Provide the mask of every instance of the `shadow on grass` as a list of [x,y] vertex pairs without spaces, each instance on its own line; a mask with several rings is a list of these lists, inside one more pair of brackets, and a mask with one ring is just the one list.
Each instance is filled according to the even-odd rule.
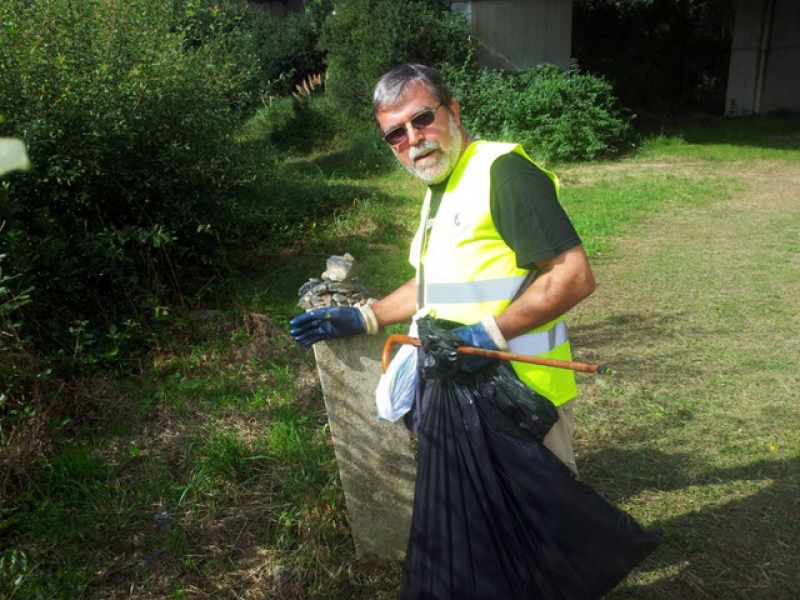
[[[685,380],[705,376],[708,367],[693,361],[692,352],[698,340],[707,333],[685,323],[681,311],[670,313],[627,313],[614,315],[593,324],[582,324],[570,327],[570,335],[577,347],[586,353],[591,352],[590,358],[609,362],[608,366],[622,379],[637,380],[646,377],[652,381],[675,380],[674,368],[680,368],[681,379]],[[636,349],[640,354],[625,353],[630,349]]]
[[304,175],[318,175],[328,178],[338,179],[342,178],[355,180],[370,179],[393,172],[397,167],[391,152],[388,148],[380,149],[384,152],[374,151],[369,148],[359,148],[357,141],[352,146],[333,152],[310,157],[299,158],[291,160],[286,166],[289,172]]
[[[609,596],[612,600],[631,599],[663,600],[682,599],[792,599],[800,597],[800,575],[795,565],[800,564],[800,521],[800,462],[792,456],[750,454],[748,464],[735,464],[727,449],[740,443],[748,445],[759,432],[716,421],[723,406],[745,409],[726,395],[737,394],[736,382],[755,373],[737,362],[735,354],[721,357],[708,349],[709,340],[720,333],[711,322],[691,320],[678,308],[661,312],[624,312],[597,323],[573,326],[571,336],[587,358],[606,360],[617,373],[601,381],[603,404],[590,409],[603,414],[598,422],[612,428],[622,447],[587,448],[578,464],[584,479],[613,502],[641,502],[641,506],[667,516],[647,523],[665,531],[665,542],[639,570],[637,578],[627,582]],[[655,449],[653,438],[684,440],[689,435],[697,436],[688,448],[677,444],[672,452]],[[777,418],[774,425],[764,424],[767,433],[785,428]],[[624,405],[624,413],[616,419],[606,413]],[[726,403],[714,410],[704,410],[705,405],[716,401]],[[727,383],[716,389],[714,379],[719,376]]]
[[287,161],[284,167],[287,173],[292,174],[322,176],[326,178],[343,178],[355,180],[370,179],[389,173],[398,168],[397,163],[391,150],[381,137],[378,127],[364,123],[360,129],[354,130],[343,144],[337,144],[333,150],[305,154]]
[[257,242],[272,245],[283,243],[291,243],[292,237],[304,232],[314,234],[317,224],[332,219],[337,212],[352,205],[355,201],[362,200],[374,193],[373,188],[335,181],[331,181],[318,177],[282,177],[257,189],[252,189],[248,195],[241,200],[245,213],[249,218],[250,229],[243,232],[243,238]]
[[[237,273],[234,278],[236,289],[220,297],[241,298],[254,311],[277,305],[295,305],[299,287],[311,277],[319,277],[325,269],[326,261],[331,255],[351,254],[358,260],[357,275],[375,298],[386,295],[413,275],[408,264],[406,252],[394,249],[407,246],[410,235],[396,214],[408,200],[375,187],[335,181],[325,182],[318,179],[288,180],[262,192],[265,196],[276,194],[263,200],[251,199],[252,216],[238,248],[230,257]],[[383,289],[378,282],[391,282],[389,289]]]
[[685,142],[695,145],[729,145],[778,150],[800,150],[800,114],[780,113],[775,115],[746,117],[729,117],[706,115],[689,119],[682,119],[661,124],[649,123],[641,132],[644,137],[655,135],[673,136],[682,138]]
[[747,487],[756,490],[749,495],[728,502],[714,498],[715,489],[705,490],[704,507],[698,510],[690,507],[681,515],[650,523],[665,532],[664,543],[639,571],[667,571],[670,576],[646,585],[628,585],[609,595],[610,599],[632,598],[653,600],[726,598],[769,599],[789,600],[800,597],[800,579],[796,567],[800,562],[798,511],[798,482],[800,478],[800,464],[795,460],[760,460],[747,465],[717,469],[698,464],[697,457],[683,453],[668,454],[646,449],[629,450],[617,448],[606,448],[589,454],[579,463],[583,477],[601,492],[605,486],[613,486],[615,496],[630,497],[650,491],[673,491],[706,486]]

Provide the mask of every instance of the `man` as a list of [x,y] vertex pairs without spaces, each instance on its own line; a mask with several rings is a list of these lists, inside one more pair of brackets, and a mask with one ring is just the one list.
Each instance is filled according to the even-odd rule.
[[[408,321],[421,309],[438,317],[467,324],[456,332],[471,346],[566,360],[572,359],[563,314],[595,291],[594,277],[577,233],[558,202],[556,176],[537,167],[518,145],[472,140],[462,124],[459,104],[435,70],[419,64],[403,64],[391,70],[377,81],[373,101],[377,123],[401,164],[429,186],[423,206],[420,225],[411,247],[410,260],[417,270],[416,277],[369,307],[317,309],[293,318],[290,331],[297,341],[307,346],[322,340],[376,332],[383,326]],[[559,407],[560,420],[545,439],[545,444],[577,474],[572,445],[574,422],[570,401],[578,395],[572,371],[514,362],[513,366],[521,380]]]

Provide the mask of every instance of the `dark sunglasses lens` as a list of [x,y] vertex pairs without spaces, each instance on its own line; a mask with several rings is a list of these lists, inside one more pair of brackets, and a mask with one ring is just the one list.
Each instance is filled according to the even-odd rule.
[[[410,123],[415,129],[420,130],[429,126],[435,121],[436,115],[436,109],[429,109],[418,114],[411,119]],[[395,145],[399,144],[407,139],[407,127],[397,127],[384,135],[384,140],[390,144]]]
[[436,115],[435,110],[431,109],[423,112],[414,117],[411,121],[412,125],[417,129],[421,129],[430,126],[434,122]]
[[395,145],[400,143],[405,140],[407,136],[407,132],[405,127],[398,127],[388,132],[384,137],[385,141],[390,144]]

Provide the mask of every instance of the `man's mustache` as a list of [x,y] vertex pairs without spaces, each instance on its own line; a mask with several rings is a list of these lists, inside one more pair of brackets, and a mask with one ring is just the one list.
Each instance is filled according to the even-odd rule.
[[419,157],[432,151],[441,149],[439,144],[430,140],[426,140],[416,146],[411,147],[409,153],[409,157],[412,161]]

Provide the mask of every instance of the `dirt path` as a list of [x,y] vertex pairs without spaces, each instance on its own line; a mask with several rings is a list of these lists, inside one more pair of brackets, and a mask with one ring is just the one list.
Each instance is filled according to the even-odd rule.
[[614,593],[613,598],[800,598],[798,515],[800,511],[800,244],[800,162],[766,161],[746,164],[712,163],[691,166],[700,175],[727,170],[742,183],[732,199],[693,209],[679,209],[651,218],[633,234],[619,240],[610,256],[594,262],[599,285],[597,293],[576,311],[570,322],[579,357],[605,361],[617,370],[611,379],[581,379],[582,404],[579,419],[579,463],[586,479],[644,520],[662,527],[668,535],[664,544],[631,585]]

